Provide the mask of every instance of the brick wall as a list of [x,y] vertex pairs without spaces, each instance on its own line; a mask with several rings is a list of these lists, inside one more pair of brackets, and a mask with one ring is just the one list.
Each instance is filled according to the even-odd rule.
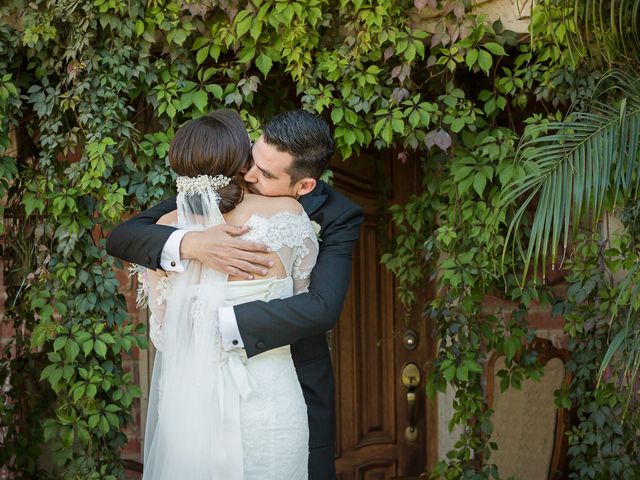
[[[532,302],[529,308],[527,317],[530,325],[536,329],[537,338],[538,337],[550,340],[556,348],[566,349],[568,338],[564,332],[564,319],[560,316],[552,315],[550,306],[541,305],[537,302]],[[487,296],[484,301],[483,314],[488,315],[497,314],[501,313],[508,316],[512,312],[516,306],[514,303],[492,296]],[[555,294],[559,296],[565,296],[565,290],[566,288],[564,284],[559,284],[553,287]]]
[[[125,446],[122,452],[122,457],[138,461],[142,461],[142,442],[144,433],[142,427],[141,399],[135,399],[132,411],[133,419],[133,423],[125,428],[125,432],[128,438],[128,442]],[[137,310],[135,301],[136,297],[137,283],[135,276],[129,277],[125,270],[118,270],[117,277],[120,282],[120,292],[125,296],[131,320],[136,323],[142,322],[146,323],[146,312]],[[123,366],[126,371],[133,373],[134,382],[143,389],[143,396],[146,396],[145,386],[141,380],[141,368],[146,367],[146,362],[142,361],[145,357],[145,353],[134,347],[130,354],[123,355]]]

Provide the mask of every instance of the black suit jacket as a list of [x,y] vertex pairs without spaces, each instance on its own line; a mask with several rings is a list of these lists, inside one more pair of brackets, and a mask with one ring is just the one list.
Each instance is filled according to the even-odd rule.
[[[319,182],[313,192],[300,198],[300,202],[311,219],[321,226],[319,255],[311,276],[309,291],[289,298],[267,302],[257,301],[234,306],[234,311],[247,354],[250,358],[267,350],[291,344],[292,356],[307,405],[310,433],[310,448],[314,448],[333,445],[335,437],[334,388],[333,374],[325,332],[333,327],[339,318],[350,277],[352,253],[363,221],[363,212],[358,206],[323,182]],[[175,196],[116,227],[107,239],[107,250],[110,255],[154,269],[159,268],[162,248],[175,228],[155,224],[162,215],[176,208]]]

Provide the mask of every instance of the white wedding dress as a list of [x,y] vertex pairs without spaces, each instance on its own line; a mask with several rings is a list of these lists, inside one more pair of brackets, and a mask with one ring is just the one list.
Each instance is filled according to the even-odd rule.
[[[309,433],[306,406],[288,346],[274,349],[248,359],[244,350],[223,351],[217,317],[217,308],[257,300],[270,301],[306,291],[318,251],[317,236],[307,215],[301,210],[294,212],[280,212],[268,217],[253,214],[247,223],[252,229],[241,238],[266,244],[277,254],[285,269],[287,277],[244,281],[226,282],[226,276],[190,261],[185,273],[146,272],[147,282],[143,281],[143,296],[147,296],[150,310],[150,337],[157,349],[150,395],[145,438],[144,478],[156,480],[307,480],[308,444]],[[180,228],[204,228],[212,223],[185,225],[179,197],[178,214]]]

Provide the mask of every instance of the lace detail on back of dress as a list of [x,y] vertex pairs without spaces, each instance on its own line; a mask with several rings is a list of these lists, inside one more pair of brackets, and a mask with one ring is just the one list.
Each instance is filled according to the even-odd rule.
[[[307,214],[303,211],[299,213],[281,212],[270,216],[252,215],[246,223],[252,229],[240,238],[265,244],[281,259],[288,277],[292,277],[294,294],[305,292],[309,285],[311,271],[315,264],[319,249],[317,236]],[[164,313],[170,296],[172,280],[181,273],[168,273],[149,270],[139,267],[131,272],[138,274],[139,287],[138,291],[140,306],[148,305],[151,313],[149,320],[149,331],[151,340],[158,350],[163,351],[162,333]],[[198,323],[206,316],[193,303],[190,310],[193,320]],[[216,337],[215,343],[220,340]],[[206,274],[202,280],[206,280]]]
[[310,274],[315,264],[319,248],[317,236],[309,218],[305,212],[301,211],[300,213],[282,212],[270,216],[252,215],[246,223],[252,229],[240,238],[258,242],[268,245],[274,253],[276,253],[284,265],[287,275],[292,277],[294,281],[294,293],[299,293],[308,287]]

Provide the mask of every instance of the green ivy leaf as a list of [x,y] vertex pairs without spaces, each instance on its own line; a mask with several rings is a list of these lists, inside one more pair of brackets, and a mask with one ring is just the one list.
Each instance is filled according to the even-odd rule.
[[391,122],[393,129],[396,133],[403,134],[404,134],[404,129],[405,125],[403,120],[399,118],[394,117]]
[[335,107],[331,112],[331,118],[334,125],[340,123],[343,117],[344,112],[342,108],[338,107]]
[[178,45],[182,46],[184,42],[187,38],[188,34],[185,30],[181,29],[178,29],[173,32],[175,32],[173,36],[172,41]]
[[216,99],[221,100],[223,96],[223,90],[221,86],[216,84],[209,84],[205,86],[205,90],[208,92],[213,94]]
[[485,48],[494,55],[502,56],[506,55],[506,53],[504,49],[500,44],[493,42],[490,42],[483,44],[484,49]]
[[521,345],[519,337],[508,337],[504,339],[504,349],[505,357],[507,361],[511,361],[515,355],[518,350],[520,349]]
[[183,111],[189,108],[193,103],[193,92],[188,92],[180,97],[180,109]]
[[219,58],[221,52],[221,48],[220,46],[216,44],[217,45],[212,45],[209,50],[209,54],[211,58],[215,60],[217,62]]
[[484,50],[480,50],[478,58],[478,64],[483,71],[487,74],[491,68],[493,61],[492,57],[490,53]]
[[251,61],[255,55],[256,50],[255,47],[245,47],[240,51],[237,62],[241,64],[247,63]]
[[468,67],[472,68],[475,63],[477,62],[479,53],[477,49],[474,48],[467,51],[467,53],[465,57],[465,61]]
[[262,31],[262,22],[257,19],[252,23],[252,25],[250,29],[250,35],[254,40],[258,40],[259,37]]
[[209,45],[211,41],[209,38],[205,37],[199,37],[194,40],[192,48],[195,52],[195,50],[200,50],[203,46],[208,45]]
[[463,117],[455,117],[452,122],[451,125],[451,130],[456,133],[460,132],[465,126],[466,125],[465,118]]
[[344,139],[347,144],[347,145],[351,145],[355,143],[356,141],[356,137],[355,133],[351,130],[350,129],[346,131],[344,135]]
[[145,29],[145,25],[143,21],[141,20],[137,20],[135,24],[136,34],[138,36],[139,36],[143,33]]
[[374,132],[374,136],[378,136],[382,130],[385,125],[389,121],[385,118],[382,118],[375,123],[373,134]]
[[456,369],[456,378],[461,381],[465,382],[468,381],[468,368],[463,364]]
[[391,144],[393,136],[393,129],[391,121],[386,120],[384,124],[384,126],[381,133],[382,138],[386,143],[387,145]]
[[80,398],[84,395],[86,389],[86,385],[82,384],[73,391],[73,398],[74,402],[78,402]]
[[96,340],[95,343],[94,348],[95,352],[101,357],[105,359],[107,351],[107,347],[105,343],[100,340]]
[[256,60],[256,65],[261,72],[265,78],[271,69],[273,63],[271,57],[262,52]]
[[94,398],[97,392],[97,388],[96,385],[92,384],[88,384],[86,388],[86,396],[90,398]]
[[65,347],[65,351],[68,361],[74,361],[78,355],[80,350],[79,344],[72,340],[70,340],[66,343]]
[[175,116],[177,112],[177,110],[173,103],[171,103],[166,106],[166,110],[165,110],[168,116],[173,119]]
[[203,112],[207,109],[208,101],[208,96],[206,90],[199,90],[193,94],[193,102],[196,107],[199,111]]
[[357,125],[358,118],[356,114],[353,110],[347,108],[345,109],[344,110],[344,117],[347,123],[348,123],[353,126]]
[[462,195],[469,189],[474,182],[475,178],[475,176],[469,176],[466,178],[458,184],[458,192],[461,196]]
[[85,341],[82,345],[83,353],[84,351],[85,356],[88,356],[89,354],[93,349],[94,345],[94,339],[90,339]]
[[89,417],[88,424],[89,428],[93,429],[94,428],[97,426],[100,419],[100,414],[94,414]]
[[108,421],[105,416],[100,415],[98,425],[99,431],[104,435],[106,435],[109,431],[109,425]]
[[60,429],[60,436],[62,440],[63,445],[68,448],[70,448],[73,444],[75,436],[74,431],[74,429],[69,427],[65,427]]
[[415,110],[414,110],[410,113],[409,118],[409,123],[412,128],[413,128],[417,127],[421,120],[419,111]]
[[456,366],[454,365],[450,365],[450,366],[446,368],[443,372],[443,377],[448,381],[446,382],[451,383],[456,374]]
[[55,353],[56,352],[65,346],[67,342],[68,338],[67,336],[58,336],[54,341],[53,348]]
[[234,23],[236,23],[236,35],[238,39],[250,30],[253,19],[251,13],[245,10],[237,14]]
[[209,54],[210,48],[205,46],[205,47],[198,50],[196,56],[196,61],[197,65],[199,65],[203,63],[207,58]]
[[463,167],[456,168],[454,171],[454,180],[455,182],[459,182],[463,179],[467,177],[473,170],[474,172],[474,168],[470,166],[461,166]]

